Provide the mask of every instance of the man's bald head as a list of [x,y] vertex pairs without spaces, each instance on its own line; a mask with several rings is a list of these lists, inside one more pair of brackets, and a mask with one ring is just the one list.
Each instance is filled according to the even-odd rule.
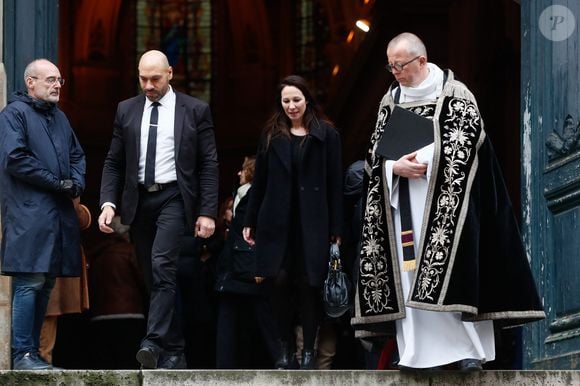
[[154,102],[158,101],[166,94],[169,89],[169,82],[172,78],[172,69],[165,54],[157,50],[152,50],[144,53],[141,57],[138,68],[140,85],[147,98]]
[[392,39],[389,43],[387,47],[387,51],[394,49],[405,49],[410,56],[424,56],[427,60],[427,55],[426,48],[424,44],[420,38],[416,34],[405,32],[398,35]]
[[157,66],[161,68],[167,69],[169,67],[169,63],[167,57],[163,52],[156,50],[151,50],[146,52],[141,56],[139,64],[139,70],[143,67]]

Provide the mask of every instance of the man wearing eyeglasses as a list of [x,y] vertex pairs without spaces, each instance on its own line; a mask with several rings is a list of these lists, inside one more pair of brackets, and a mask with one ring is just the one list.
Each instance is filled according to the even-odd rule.
[[56,277],[79,276],[81,272],[80,237],[78,221],[73,202],[82,192],[85,186],[85,158],[84,153],[65,115],[57,106],[64,81],[57,67],[47,59],[39,59],[28,64],[23,74],[27,92],[18,91],[11,96],[6,107],[0,114],[0,196],[2,216],[2,231],[1,264],[2,274],[12,276],[12,349],[13,369],[24,370],[41,370],[54,368],[40,357],[38,353],[40,334],[48,302]]
[[[352,321],[359,337],[375,335],[394,321],[401,369],[431,369],[450,365],[462,371],[481,371],[482,364],[495,358],[493,320],[501,320],[506,327],[545,318],[498,163],[485,132],[475,98],[465,85],[455,79],[453,73],[429,62],[423,42],[415,34],[403,33],[391,40],[387,48],[387,69],[396,78],[381,102],[365,165],[365,198],[361,242],[359,279],[355,315]],[[389,145],[395,142],[412,149],[400,156],[390,157],[394,149]],[[427,142],[418,143],[419,127],[425,127],[432,136]]]

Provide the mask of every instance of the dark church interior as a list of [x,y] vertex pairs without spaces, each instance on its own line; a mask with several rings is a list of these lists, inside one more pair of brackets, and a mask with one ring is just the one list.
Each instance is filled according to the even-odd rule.
[[[213,112],[220,167],[220,199],[230,195],[243,157],[255,152],[262,126],[272,108],[277,82],[287,75],[299,74],[307,80],[327,113],[340,131],[343,143],[343,168],[363,157],[375,122],[378,105],[393,78],[385,68],[387,43],[394,36],[407,30],[423,38],[431,62],[453,70],[457,78],[466,84],[476,97],[489,135],[499,158],[515,209],[519,213],[520,169],[520,6],[517,0],[353,0],[347,1],[316,0],[59,0],[58,66],[66,81],[60,103],[71,122],[87,155],[87,188],[81,200],[97,219],[101,170],[110,141],[117,102],[138,94],[137,65],[141,53],[152,48],[166,52],[174,71],[173,87],[208,102]],[[71,330],[82,334],[81,316],[62,320],[54,360],[69,368],[86,368],[87,364],[74,357]],[[99,230],[94,220],[91,228],[83,233],[85,248],[99,242]],[[358,20],[370,27],[366,32],[355,26]],[[496,364],[508,368],[514,363],[512,359]]]

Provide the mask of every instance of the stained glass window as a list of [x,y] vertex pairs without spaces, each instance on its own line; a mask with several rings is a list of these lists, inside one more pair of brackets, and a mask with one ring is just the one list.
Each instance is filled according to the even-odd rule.
[[329,40],[328,20],[320,0],[298,0],[296,10],[297,31],[296,42],[296,72],[307,80],[320,103],[325,103],[326,93],[330,79],[330,65],[325,54],[326,50],[326,46]]
[[211,0],[138,0],[136,9],[137,13],[137,61],[146,50],[157,49],[165,53],[173,69],[173,76],[172,85],[175,89],[199,98],[207,102],[211,102],[212,66],[212,29]]

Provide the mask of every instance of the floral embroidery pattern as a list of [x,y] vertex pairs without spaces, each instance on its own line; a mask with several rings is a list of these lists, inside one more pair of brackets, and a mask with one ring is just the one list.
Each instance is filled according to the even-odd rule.
[[[390,215],[390,208],[384,208],[385,202],[381,159],[374,159],[372,150],[383,134],[385,124],[390,114],[389,109],[383,105],[379,112],[374,132],[371,137],[371,145],[367,159],[367,164],[371,166],[371,175],[368,182],[365,211],[362,222],[362,232],[360,258],[359,288],[361,293],[362,311],[363,315],[377,314],[394,310],[395,299],[393,299],[395,289],[392,282],[393,271],[390,260],[389,238],[387,236],[386,216]],[[431,117],[435,114],[435,104],[412,107],[410,110],[422,116]]]
[[426,117],[433,117],[435,112],[435,107],[437,107],[433,104],[431,105],[427,105],[417,106],[410,109],[409,110],[421,116]]
[[372,149],[383,134],[384,126],[389,115],[389,110],[384,105],[379,112],[374,132],[371,137],[371,145],[367,159],[367,164],[371,165],[371,174],[368,184],[365,212],[363,216],[361,248],[360,255],[360,278],[359,282],[364,309],[363,314],[379,313],[393,308],[389,306],[391,293],[389,286],[389,271],[385,248],[387,241],[385,234],[385,214],[383,206],[383,198],[380,160],[373,157]]
[[466,178],[475,157],[475,145],[481,129],[480,117],[475,104],[462,99],[452,98],[447,102],[448,114],[444,119],[440,119],[441,125],[441,148],[443,152],[442,175],[439,182],[439,191],[435,193],[434,199],[435,210],[430,221],[426,237],[423,258],[419,270],[414,293],[414,298],[423,301],[427,300],[434,301],[440,289],[449,261],[450,254],[457,227],[457,222],[461,206],[465,198]]

